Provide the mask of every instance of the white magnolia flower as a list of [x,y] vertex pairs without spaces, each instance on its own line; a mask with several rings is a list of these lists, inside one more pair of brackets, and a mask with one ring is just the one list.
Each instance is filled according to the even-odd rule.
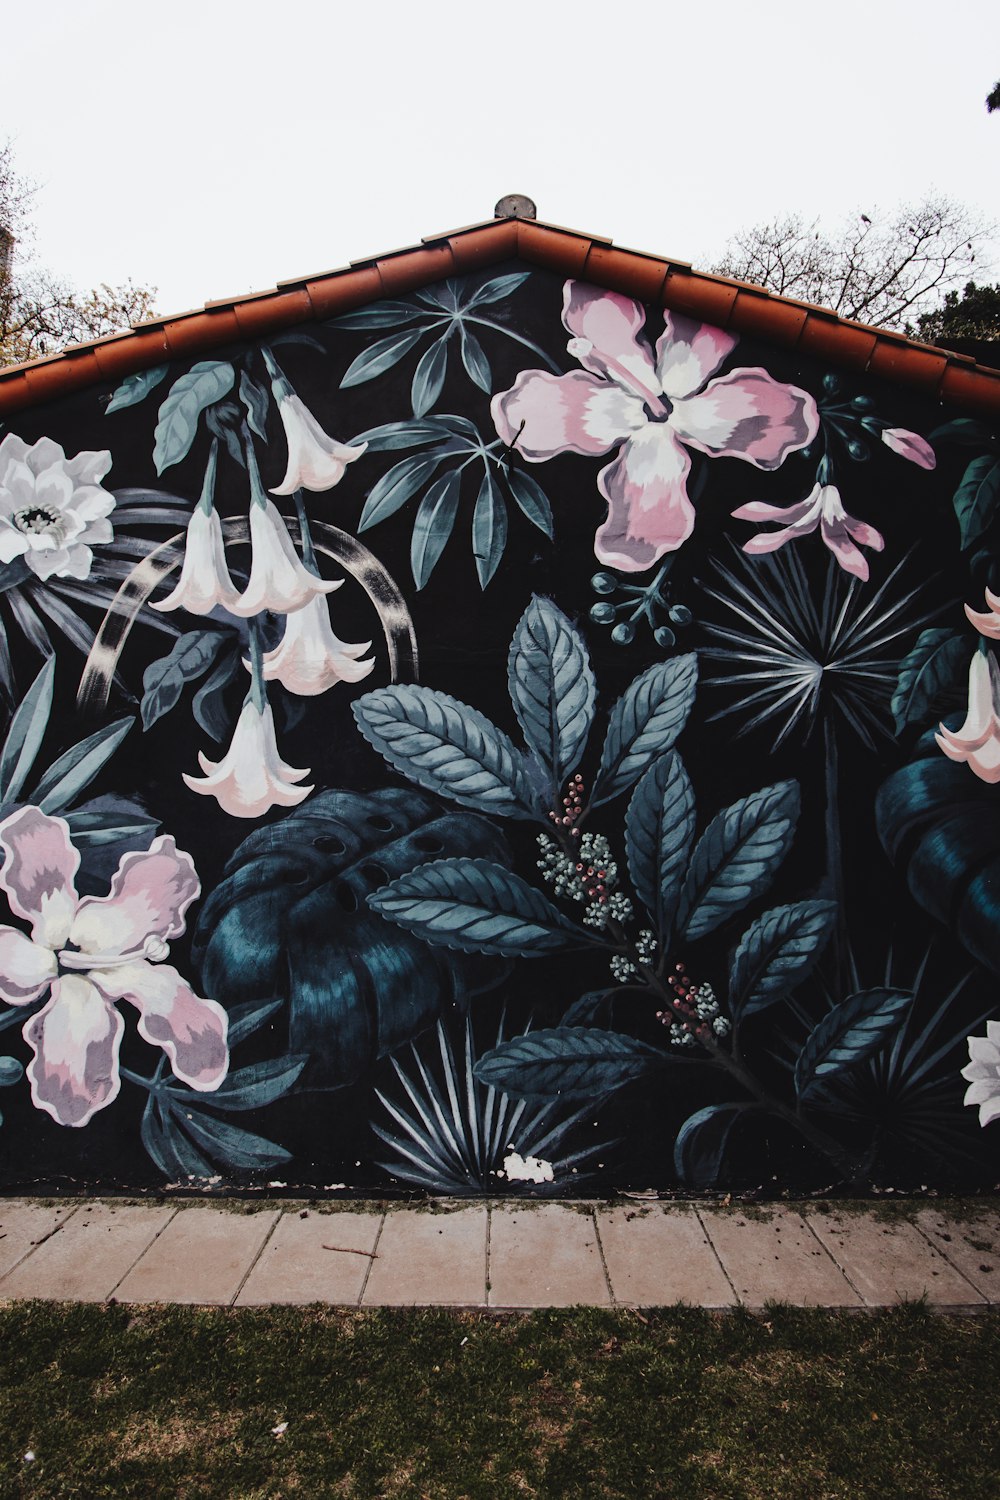
[[279,646],[263,654],[263,675],[266,680],[279,680],[288,691],[301,696],[320,695],[337,682],[358,683],[371,672],[375,664],[374,657],[360,661],[372,643],[351,644],[343,642],[333,633],[328,606],[323,598],[317,597],[287,618],[283,637]]
[[183,774],[183,780],[191,790],[200,794],[214,796],[224,812],[234,817],[257,818],[274,806],[292,807],[303,801],[314,790],[313,786],[297,786],[309,773],[309,769],[297,770],[284,763],[278,753],[272,713],[269,703],[260,710],[249,696],[243,707],[229,748],[221,761],[212,763],[201,751],[198,756],[204,778]]
[[986,1024],[987,1033],[985,1037],[971,1036],[967,1039],[971,1061],[960,1073],[969,1083],[964,1099],[965,1106],[979,1106],[979,1123],[983,1127],[1000,1117],[1000,1021],[990,1019]]
[[113,540],[113,528],[108,518],[116,503],[114,496],[99,485],[112,463],[110,451],[86,451],[67,461],[63,448],[45,436],[30,447],[12,432],[0,440],[0,563],[8,564],[20,557],[41,581],[54,577],[88,578],[92,564],[92,546]]
[[270,500],[264,498],[262,504],[256,499],[251,503],[249,518],[252,557],[250,574],[245,591],[228,608],[236,615],[246,618],[258,615],[266,610],[281,614],[292,614],[318,596],[330,593],[339,586],[339,581],[325,581],[307,570],[294,547],[281,514]]
[[273,383],[279,412],[285,431],[288,447],[288,462],[285,476],[280,485],[270,491],[276,495],[289,495],[299,488],[317,492],[328,490],[338,484],[344,476],[346,465],[358,459],[366,450],[367,443],[354,446],[342,444],[329,436],[298,396],[292,393],[286,381],[281,378]]
[[185,555],[179,579],[173,591],[162,601],[151,604],[152,609],[165,612],[183,608],[194,614],[207,615],[218,605],[233,612],[241,595],[233,583],[227,564],[220,516],[213,506],[206,511],[199,505],[194,512],[188,526]]

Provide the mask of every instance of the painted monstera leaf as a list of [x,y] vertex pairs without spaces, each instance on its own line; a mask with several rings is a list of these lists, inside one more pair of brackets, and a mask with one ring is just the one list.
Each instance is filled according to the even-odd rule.
[[938,749],[931,733],[919,741],[914,760],[888,777],[879,790],[875,808],[878,834],[892,862],[904,872],[911,894],[926,911],[950,928],[968,951],[995,975],[1000,976],[1000,786],[985,785],[966,765],[950,762]]
[[223,880],[204,905],[193,945],[206,991],[228,1007],[277,995],[289,1001],[289,1050],[311,1056],[306,1076],[310,1084],[346,1085],[361,1078],[379,1059],[424,1030],[453,1003],[502,975],[502,966],[430,945],[390,924],[367,905],[367,896],[386,883],[442,856],[480,856],[509,864],[506,841],[487,821],[471,813],[449,811],[421,792],[390,789],[367,794],[338,790],[325,792],[277,823],[251,833],[230,859]]

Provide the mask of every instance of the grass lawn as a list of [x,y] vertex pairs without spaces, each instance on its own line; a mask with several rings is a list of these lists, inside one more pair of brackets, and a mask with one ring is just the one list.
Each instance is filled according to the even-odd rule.
[[498,1317],[431,1311],[305,1309],[219,1310],[25,1303],[0,1305],[0,1496],[156,1497],[389,1496],[422,1497],[619,1497],[749,1500],[995,1500],[1000,1493],[1000,1317],[942,1318],[915,1306],[861,1316],[774,1308],[764,1318],[677,1308],[641,1314],[580,1309]]

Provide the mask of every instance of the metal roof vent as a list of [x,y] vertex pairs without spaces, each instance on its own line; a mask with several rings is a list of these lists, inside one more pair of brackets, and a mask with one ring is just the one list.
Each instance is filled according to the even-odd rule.
[[528,196],[517,194],[503,196],[497,203],[493,212],[496,219],[519,219],[534,220],[537,216],[537,209],[535,203]]

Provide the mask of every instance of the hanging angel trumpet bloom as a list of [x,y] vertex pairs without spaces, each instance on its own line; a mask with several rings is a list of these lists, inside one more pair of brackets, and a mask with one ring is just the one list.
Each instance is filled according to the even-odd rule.
[[760,502],[751,502],[731,512],[734,518],[757,522],[778,521],[786,523],[781,529],[768,533],[759,533],[743,544],[743,551],[753,556],[774,551],[786,544],[819,530],[823,541],[843,569],[866,582],[869,576],[869,564],[858,549],[861,545],[876,551],[883,551],[884,539],[875,528],[850,516],[845,510],[837,486],[816,484],[806,499],[787,507],[780,507]]
[[192,792],[214,797],[224,812],[233,817],[258,818],[274,806],[291,807],[303,802],[315,788],[299,785],[309,773],[308,769],[300,770],[287,766],[278,753],[272,711],[265,697],[260,707],[253,688],[244,704],[229,747],[221,761],[213,762],[199,751],[198,758],[204,776],[200,778],[184,773],[183,780]]
[[252,557],[250,574],[245,591],[229,607],[232,613],[244,618],[255,616],[267,610],[280,614],[292,614],[318,596],[330,593],[338,587],[338,581],[325,581],[308,571],[295,549],[281,514],[263,490],[252,444],[248,442],[246,447],[251,493],[249,522]]
[[351,644],[340,641],[332,629],[328,605],[324,599],[318,597],[286,618],[284,634],[279,646],[263,654],[263,676],[265,680],[278,680],[288,691],[300,696],[317,696],[338,682],[358,683],[372,671],[376,659],[359,660],[370,647],[372,643]]
[[989,784],[1000,783],[1000,669],[992,653],[985,646],[975,652],[970,666],[968,708],[966,720],[957,732],[950,731],[941,723],[935,737],[939,748],[953,761],[966,763],[979,779]]
[[343,444],[330,437],[296,394],[280,370],[269,351],[265,349],[263,353],[272,384],[272,389],[285,432],[288,448],[288,460],[286,472],[281,484],[271,489],[271,494],[283,496],[293,494],[298,488],[320,493],[332,488],[342,481],[347,465],[362,456],[369,444],[349,445]]
[[919,435],[906,429],[894,428],[884,428],[881,434],[882,442],[899,455],[927,470],[933,470],[936,466],[936,456],[930,444]]
[[197,615],[207,615],[218,606],[232,612],[240,597],[239,591],[233,583],[226,559],[221,520],[213,502],[217,461],[218,441],[213,439],[201,497],[188,526],[185,553],[180,576],[174,589],[166,598],[150,605],[156,611],[167,612],[182,608]]
[[1000,640],[1000,595],[994,594],[988,587],[985,591],[985,598],[988,608],[987,612],[981,613],[974,611],[967,603],[964,607],[967,618],[982,635],[993,640]]

